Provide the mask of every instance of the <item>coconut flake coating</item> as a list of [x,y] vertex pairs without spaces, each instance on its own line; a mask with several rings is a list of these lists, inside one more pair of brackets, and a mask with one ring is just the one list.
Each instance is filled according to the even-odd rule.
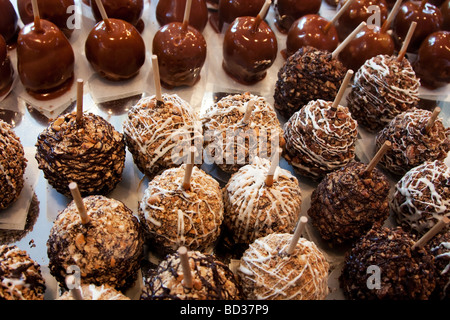
[[43,300],[46,287],[44,278],[43,278],[39,264],[32,260],[26,251],[20,249],[14,245],[0,245],[0,300]]
[[198,251],[188,251],[188,258],[192,274],[193,288],[189,289],[184,287],[182,281],[184,277],[181,261],[177,252],[167,256],[159,265],[157,269],[153,270],[145,280],[144,287],[141,296],[141,300],[238,300],[242,299],[242,290],[235,276],[230,269],[213,255],[205,254]]
[[223,216],[224,207],[221,190],[218,182],[202,170],[194,166],[191,177],[191,190],[185,190],[182,185],[184,180],[186,165],[184,164],[179,167],[168,169],[150,181],[140,202],[138,212],[141,223],[148,237],[149,241],[155,249],[163,254],[172,253],[183,245],[192,250],[205,251],[215,243],[220,233]]
[[37,151],[35,156],[38,163],[39,169],[43,170],[46,181],[59,192],[71,198],[71,194],[68,186],[70,182],[76,182],[82,196],[97,194],[105,195],[112,191],[121,180],[125,162],[125,144],[123,135],[114,129],[112,125],[100,116],[89,113],[83,113],[82,122],[78,124],[76,120],[76,111],[58,117],[45,129],[39,134],[36,144]]
[[[369,232],[357,241],[346,255],[343,269],[339,281],[346,297],[351,300],[428,300],[435,287],[435,269],[432,255],[423,248],[413,250],[414,240],[404,231],[399,227],[392,229],[375,225]],[[367,284],[372,283],[370,278],[372,275],[369,268],[380,267],[380,289],[373,288]]]
[[81,219],[74,201],[70,203],[66,209],[59,213],[51,229],[47,245],[50,272],[61,285],[65,286],[66,271],[69,266],[74,265],[79,266],[81,273],[81,282],[99,285],[108,284],[119,290],[123,290],[132,286],[136,279],[143,253],[144,238],[138,220],[133,214],[122,202],[102,196],[87,196],[83,201],[90,220],[86,225],[81,224]]
[[396,56],[382,55],[378,55],[366,61],[355,74],[353,85],[347,97],[347,105],[354,117],[360,125],[373,132],[379,131],[385,126],[397,115],[417,105],[419,100],[419,91],[420,83],[409,61],[405,58],[400,61],[398,61]]
[[244,243],[249,244],[258,238],[274,232],[283,233],[292,233],[300,215],[301,211],[302,198],[301,191],[297,178],[288,171],[278,167],[275,172],[273,185],[269,187],[264,183],[269,172],[270,164],[269,160],[256,157],[253,163],[243,167],[236,173],[232,175],[229,181],[223,190],[225,210],[224,224],[232,236],[235,243]]
[[381,165],[391,172],[398,175],[403,175],[409,170],[427,161],[441,160],[442,161],[446,158],[450,149],[450,128],[445,128],[441,118],[436,119],[428,134],[424,130],[432,114],[431,111],[415,108],[413,108],[408,111],[402,113],[393,118],[389,124],[376,135],[376,149],[381,148],[385,141],[390,141],[392,145],[391,149],[387,151],[380,161]]
[[273,233],[254,241],[241,257],[240,264],[238,271],[245,298],[253,300],[324,300],[329,292],[328,283],[329,264],[322,253],[313,242],[300,238],[293,253],[289,256],[285,251],[289,246],[293,234],[283,233]]
[[301,48],[288,58],[284,65],[280,68],[275,86],[274,97],[274,107],[284,116],[288,118],[295,112],[312,100],[322,99],[328,101],[333,101],[338,92],[347,71],[344,65],[338,60],[332,58],[332,54],[327,51],[314,48],[309,46],[306,46]]
[[27,162],[26,158],[24,156],[24,150],[19,137],[17,137],[10,125],[0,119],[0,210],[8,207],[17,200],[24,186],[24,173],[26,168]]
[[[121,292],[117,290],[113,287],[109,285],[82,284],[80,288],[83,300],[131,300]],[[66,291],[59,297],[55,300],[75,300],[71,292],[70,291]]]
[[427,247],[431,253],[434,257],[434,261],[436,269],[436,287],[434,292],[433,297],[440,300],[444,300],[448,301],[450,298],[450,233],[447,229],[447,232],[442,232],[431,239]]
[[[222,98],[216,103],[208,108],[201,116],[205,140],[203,145],[219,168],[226,172],[234,173],[242,166],[252,162],[254,156],[266,157],[270,158],[272,155],[272,151],[284,146],[284,142],[283,131],[274,109],[267,101],[264,97],[257,96],[247,92],[242,94],[229,95]],[[242,123],[247,107],[247,105],[250,100],[254,101],[253,111],[247,124]],[[225,152],[233,152],[230,160]]]
[[291,164],[298,173],[315,179],[320,179],[328,173],[337,169],[343,166],[355,158],[355,145],[357,138],[357,123],[352,117],[348,109],[340,105],[335,108],[332,106],[332,102],[318,99],[310,102],[300,110],[293,114],[284,127],[284,131],[286,143],[284,151],[286,160]]
[[388,180],[384,174],[375,167],[371,173],[365,173],[367,165],[354,161],[340,169],[330,173],[321,181],[313,192],[311,198],[311,205],[308,211],[308,215],[311,219],[313,226],[317,229],[324,240],[340,244],[350,242],[358,239],[371,229],[375,223],[383,223],[389,215],[389,195],[390,185]]
[[147,97],[143,98],[129,111],[127,119],[123,122],[123,129],[128,149],[132,155],[135,163],[139,170],[148,176],[150,179],[164,170],[170,168],[178,166],[182,163],[186,163],[187,154],[183,153],[183,150],[188,150],[197,140],[202,138],[202,131],[200,122],[198,116],[189,104],[177,95],[162,94],[162,99],[164,103],[160,103],[156,100],[156,96]]
[[396,184],[390,205],[394,214],[396,221],[405,231],[410,232],[418,236],[422,236],[428,231],[444,216],[450,216],[450,170],[445,163],[437,160],[430,162],[426,162],[408,171]]

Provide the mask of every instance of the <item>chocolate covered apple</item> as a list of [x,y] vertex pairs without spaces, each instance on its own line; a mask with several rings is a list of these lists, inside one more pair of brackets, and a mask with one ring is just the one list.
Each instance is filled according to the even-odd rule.
[[130,23],[124,20],[118,19],[108,18],[97,23],[88,36],[85,43],[85,51],[86,57],[93,69],[101,76],[106,79],[116,81],[120,81],[129,79],[137,75],[145,61],[145,44],[138,30]]
[[210,21],[212,26],[217,32],[221,32],[223,28],[224,24],[230,24],[238,17],[247,16],[251,16],[255,17],[259,13],[265,2],[265,0],[242,0],[238,1],[232,0],[219,0],[218,3],[218,9],[217,14],[212,14],[210,17]]
[[7,43],[9,45],[15,42],[17,36],[19,31],[18,22],[18,17],[13,5],[9,0],[0,0],[0,35],[2,35]]
[[[372,9],[374,5],[379,7],[379,13],[380,23],[384,23],[387,18],[388,14],[388,7],[385,0],[355,0],[339,18],[336,22],[336,27],[339,35],[339,39],[342,41],[363,21],[369,25],[369,19],[375,14],[377,14],[377,11]],[[343,6],[348,0],[340,0],[337,9]]]
[[[144,27],[144,23],[141,18],[144,8],[144,0],[101,0],[102,3],[108,17],[118,19],[124,20],[130,23],[137,28],[137,30],[141,33]],[[97,22],[102,21],[102,16],[98,6],[95,0],[90,1],[92,12]]]
[[[164,1],[159,1],[156,7],[156,18],[161,27],[169,23],[174,22],[183,22],[186,4],[188,0],[166,0]],[[203,31],[208,21],[208,10],[207,5],[205,0],[192,0],[192,9],[189,16],[189,24],[201,32]]]
[[43,100],[55,98],[65,93],[71,86],[73,82],[75,57],[71,44],[66,37],[56,25],[49,21],[42,19],[38,19],[38,23],[32,23],[27,25],[20,31],[17,42],[17,61],[18,73],[21,81],[28,93],[38,99]]
[[450,83],[450,52],[449,48],[450,40],[450,31],[438,31],[429,35],[422,43],[419,49],[416,62],[415,60],[413,67],[417,75],[420,79],[421,84],[432,89],[443,86]]
[[413,21],[417,21],[417,27],[412,37],[408,48],[408,52],[416,52],[419,48],[421,44],[428,35],[441,29],[443,18],[439,8],[429,3],[425,0],[420,1],[407,1],[402,4],[398,13],[393,22],[393,31],[394,39],[399,47],[402,42],[403,42],[410,26]]
[[6,42],[0,34],[0,97],[6,94],[10,89],[13,83],[14,70],[12,66],[11,61],[8,55],[7,46]]
[[[69,38],[73,32],[75,28],[70,28],[68,21],[73,14],[73,10],[70,10],[70,7],[75,5],[74,0],[38,0],[39,13],[41,18],[49,21],[53,23]],[[34,21],[34,17],[32,5],[32,0],[17,0],[17,6],[20,17],[23,23],[26,24],[32,23]]]
[[334,25],[332,24],[326,19],[318,14],[308,14],[296,20],[291,26],[288,32],[286,40],[286,48],[285,55],[290,56],[303,46],[310,46],[322,50],[326,50],[331,52],[336,49],[339,43],[339,39],[337,31]]
[[227,74],[235,80],[241,83],[248,84],[252,84],[262,80],[266,75],[267,69],[271,67],[277,57],[278,45],[276,35],[267,23],[262,20],[270,2],[266,2],[265,7],[263,7],[257,17],[239,17],[234,20],[225,33],[223,45],[223,67]]
[[275,23],[280,32],[287,33],[294,22],[298,19],[308,14],[318,14],[321,6],[321,0],[308,0],[304,1],[292,0],[277,0],[274,2],[275,18]]

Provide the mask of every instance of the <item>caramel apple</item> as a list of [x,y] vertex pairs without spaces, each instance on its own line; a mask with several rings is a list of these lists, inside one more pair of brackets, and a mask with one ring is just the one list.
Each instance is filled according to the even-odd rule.
[[419,48],[421,44],[428,35],[436,31],[440,30],[443,22],[443,18],[439,8],[427,2],[425,0],[420,1],[407,1],[402,4],[398,13],[393,22],[393,34],[397,46],[400,46],[404,39],[408,31],[410,25],[413,21],[417,21],[417,27],[408,47],[408,52],[416,52]]
[[101,76],[106,79],[114,81],[120,81],[129,79],[137,75],[145,60],[145,44],[138,30],[130,23],[120,19],[108,18],[97,23],[88,36],[85,43],[85,51],[86,57],[93,69]]
[[[159,24],[162,26],[172,22],[183,22],[185,9],[186,4],[187,0],[167,0],[165,1],[159,1],[156,8],[156,18]],[[208,10],[207,5],[205,0],[192,0],[192,9],[190,12],[189,20],[189,24],[201,32],[203,31],[208,21]]]
[[161,85],[168,89],[180,86],[193,86],[200,80],[200,73],[206,59],[207,49],[206,40],[198,30],[190,25],[178,22],[174,22],[161,27],[156,33],[153,39],[152,48],[153,54],[158,57],[158,64],[159,68]]
[[310,14],[316,14],[319,12],[321,5],[322,0],[308,0],[304,1],[292,0],[276,0],[274,7],[275,13],[275,24],[279,30],[281,32],[286,34],[289,30],[291,26],[296,20],[305,15]]
[[308,14],[296,20],[289,29],[286,40],[286,48],[285,55],[289,56],[296,52],[300,48],[304,46],[310,46],[322,50],[332,51],[339,45],[339,37],[336,28],[331,23],[329,26],[329,21],[323,17],[317,14]]
[[259,13],[265,2],[265,0],[242,0],[238,1],[230,0],[219,0],[217,14],[212,14],[210,17],[210,21],[212,26],[217,32],[221,32],[224,24],[230,24],[238,17],[247,16],[251,16],[255,17]]
[[[109,18],[121,19],[130,23],[141,33],[144,28],[144,24],[141,18],[144,8],[144,0],[101,0],[102,3]],[[98,23],[102,18],[100,11],[97,5],[95,0],[91,0],[90,3],[93,15]]]
[[277,54],[278,46],[275,34],[267,23],[261,19],[265,14],[258,14],[257,17],[239,17],[234,20],[225,33],[223,45],[223,67],[227,74],[235,80],[244,84],[253,84],[263,79],[266,75],[267,69],[273,64]]
[[[75,6],[74,0],[38,0],[38,4],[40,16],[43,19],[45,19],[53,23],[69,38],[75,29],[69,27],[67,22],[73,14],[73,10],[68,10],[70,6]],[[17,5],[20,17],[23,23],[26,24],[33,23],[34,17],[31,0],[17,0]]]
[[[336,28],[338,32],[340,41],[343,41],[362,21],[366,22],[377,12],[368,9],[372,6],[378,6],[380,10],[379,12],[380,16],[380,23],[384,23],[387,18],[388,14],[388,7],[385,0],[355,0],[341,16],[337,19],[336,24]],[[347,0],[340,0],[337,9],[343,6]]]
[[443,19],[442,30],[450,31],[450,0],[448,0],[444,2],[440,8]]
[[17,36],[19,31],[19,28],[17,24],[18,20],[18,17],[14,7],[9,0],[0,0],[0,36],[1,34],[8,45],[9,45],[15,42]]
[[420,80],[421,84],[432,89],[442,86],[450,83],[450,52],[449,48],[450,38],[450,31],[443,31],[442,30],[430,34],[422,43],[418,51],[417,59],[413,65],[415,71]]
[[27,25],[20,31],[17,41],[17,63],[18,73],[21,81],[28,93],[37,99],[44,100],[55,98],[66,92],[72,85],[74,73],[74,53],[71,45],[67,38],[57,26],[51,22],[44,19],[39,19],[39,24],[33,23]]
[[8,56],[6,40],[5,42],[4,38],[0,34],[0,97],[4,95],[8,92],[11,87],[13,82],[14,70],[12,66],[11,62]]

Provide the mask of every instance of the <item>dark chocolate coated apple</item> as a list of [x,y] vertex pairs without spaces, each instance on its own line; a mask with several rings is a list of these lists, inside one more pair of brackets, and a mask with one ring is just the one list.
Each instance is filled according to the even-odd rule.
[[[169,23],[174,22],[183,22],[185,9],[187,0],[166,0],[164,1],[159,1],[156,8],[156,18],[160,25],[163,26]],[[207,5],[205,0],[192,0],[192,5],[189,17],[189,24],[194,27],[201,32],[203,31],[208,21],[208,10]]]
[[[385,0],[355,0],[340,17],[336,20],[336,28],[338,32],[340,41],[342,41],[362,22],[367,22],[377,11],[371,11],[371,6],[379,6],[380,22],[380,27],[387,18],[388,14],[388,8],[387,4]],[[338,5],[337,10],[338,10],[345,4],[346,0],[341,0]]]
[[223,49],[223,67],[227,74],[237,81],[246,84],[253,84],[263,79],[266,75],[267,70],[275,61],[277,54],[278,46],[276,37],[273,31],[267,23],[263,20],[255,26],[257,18],[253,17],[237,17],[234,21],[228,28],[224,36]]
[[[70,10],[70,6],[75,6],[74,0],[38,0],[38,5],[40,18],[47,20],[54,23],[67,37],[70,37],[74,30],[74,29],[69,27],[68,21],[75,11]],[[34,21],[34,17],[31,0],[17,0],[17,5],[20,17],[23,23],[26,24],[32,23]]]
[[232,0],[219,0],[218,5],[218,10],[216,15],[211,15],[211,24],[216,31],[221,32],[224,24],[231,24],[237,17],[248,16],[256,17],[265,3],[265,0],[238,0],[240,1]]
[[322,0],[304,0],[300,1],[296,0],[277,0],[274,5],[275,15],[275,23],[280,32],[287,33],[294,22],[301,17],[308,14],[316,14],[319,12],[321,5]]
[[394,54],[395,47],[395,43],[391,35],[386,32],[382,32],[380,27],[374,25],[371,29],[366,25],[341,51],[338,56],[340,61],[349,69],[357,71],[365,62],[367,60],[379,54],[392,55]]
[[85,43],[85,53],[87,59],[95,71],[101,76],[106,79],[114,81],[120,81],[129,79],[137,75],[145,61],[145,44],[139,32],[132,24],[120,19],[109,18],[107,21],[99,21],[91,31],[88,36]]
[[185,25],[180,22],[174,22],[161,27],[156,33],[153,39],[153,46],[152,51],[158,58],[158,62],[161,85],[166,88],[170,88],[182,86],[193,86],[200,80],[200,73],[206,59],[207,49],[206,41],[200,31],[189,25]]
[[449,47],[450,41],[450,31],[445,31],[441,30],[430,34],[422,43],[418,51],[417,60],[412,64],[417,75],[420,79],[421,84],[429,88],[434,89],[447,84],[450,83],[450,51]]
[[286,56],[290,56],[303,46],[310,46],[315,48],[332,52],[339,45],[339,39],[337,31],[333,24],[329,24],[329,21],[323,17],[317,14],[308,14],[296,20],[289,29],[286,40]]
[[10,89],[13,82],[14,70],[12,66],[11,62],[8,56],[7,46],[6,42],[0,34],[0,96],[5,95]]
[[9,0],[0,0],[0,36],[1,34],[8,45],[14,43],[19,32],[19,28],[17,24],[18,20],[18,17],[13,5]]
[[406,36],[410,26],[413,21],[417,22],[417,26],[408,46],[408,52],[416,52],[419,48],[421,44],[428,35],[436,31],[440,30],[443,22],[443,18],[439,8],[429,3],[417,1],[406,1],[401,5],[398,13],[392,23],[394,39],[398,48],[402,45],[403,41]]
[[74,73],[74,53],[71,45],[67,38],[57,26],[51,22],[44,19],[40,19],[40,28],[37,28],[34,23],[27,24],[20,32],[17,41],[17,66],[20,79],[27,91],[37,99],[45,100],[54,98],[66,92],[72,85]]
[[[113,18],[127,21],[137,28],[138,32],[143,32],[144,24],[141,18],[144,8],[144,0],[101,0],[104,7],[106,13],[109,18]],[[97,22],[101,21],[102,17],[95,1],[96,0],[91,0],[91,6],[92,12]]]
[[450,31],[450,0],[448,0],[444,2],[440,8],[443,19],[442,30]]

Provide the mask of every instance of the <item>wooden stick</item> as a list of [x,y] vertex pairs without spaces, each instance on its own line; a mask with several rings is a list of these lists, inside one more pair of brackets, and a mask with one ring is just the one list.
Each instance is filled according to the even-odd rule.
[[186,30],[189,24],[189,20],[191,9],[192,4],[192,0],[187,0],[186,3],[184,14],[183,23],[183,30]]
[[251,115],[254,107],[255,102],[254,100],[250,100],[247,102],[246,109],[242,122],[244,124],[248,124],[250,120]]
[[370,162],[364,172],[367,173],[371,173],[372,171],[384,155],[387,151],[391,148],[392,144],[391,142],[386,140]]
[[104,7],[102,1],[100,0],[95,0],[97,6],[101,15],[102,19],[104,22],[107,28],[109,29],[111,28],[111,24]]
[[426,125],[425,129],[425,133],[428,134],[441,111],[440,107],[436,107],[433,111],[432,115],[431,116]]
[[81,124],[82,123],[83,115],[83,91],[84,83],[82,79],[78,79],[77,82],[77,113],[76,120],[77,124]]
[[340,44],[332,53],[332,58],[336,58],[341,51],[346,47],[349,42],[353,40],[353,39],[360,31],[360,30],[366,26],[366,22],[363,21],[358,25],[348,37],[342,42]]
[[158,58],[156,55],[152,55],[152,59],[153,75],[155,84],[156,94],[156,100],[162,103],[163,103],[162,97],[162,93],[160,79],[159,71]]
[[266,15],[268,10],[269,10],[271,4],[271,0],[266,0],[260,11],[256,17],[253,29],[253,33],[257,31],[260,24],[263,20]]
[[268,172],[265,182],[265,184],[269,187],[271,187],[273,184],[275,172],[279,165],[280,154],[282,150],[279,147],[278,150],[273,153],[271,161],[271,165]]
[[89,223],[90,219],[88,215],[81,196],[80,192],[76,183],[72,181],[69,185],[69,188],[71,192],[74,201],[77,207],[78,211],[80,215],[82,224],[85,224]]
[[437,234],[443,229],[446,227],[450,224],[450,218],[446,216],[444,216],[437,223],[412,246],[412,249],[419,248],[423,247],[429,241]]
[[341,101],[347,87],[350,81],[353,76],[354,72],[353,70],[349,69],[346,74],[345,78],[344,78],[339,90],[336,96],[334,102],[333,100],[332,108],[336,109]]
[[294,251],[298,242],[299,238],[300,238],[305,227],[308,221],[308,218],[305,216],[300,217],[300,218],[294,233],[293,237],[287,250],[286,251],[287,254],[291,255]]
[[[345,3],[338,11],[334,16],[323,29],[324,33],[327,33],[329,28],[336,22],[339,18],[348,8],[355,0],[347,0]],[[402,0],[398,0],[400,1]]]
[[403,0],[397,0],[391,10],[387,18],[384,22],[382,26],[381,25],[380,33],[385,33],[389,28],[392,22],[396,16],[401,5]]
[[[80,288],[73,288],[69,290],[71,294],[75,300],[84,300],[83,297],[82,293]],[[75,283],[75,277],[72,275],[68,275],[65,280],[66,284],[66,285],[68,288],[72,287]]]
[[184,179],[182,187],[186,190],[191,190],[191,178],[194,165],[195,152],[195,148],[191,146],[191,150],[186,166]]
[[402,46],[399,52],[397,59],[397,61],[401,61],[403,59],[405,54],[406,54],[408,46],[412,37],[414,32],[417,25],[417,22],[413,21],[411,24],[409,29]]
[[40,22],[40,16],[39,9],[38,5],[37,0],[32,0],[32,7],[34,18],[34,26],[36,31],[40,31],[42,30]]
[[183,272],[184,277],[182,281],[183,286],[189,289],[192,289],[193,285],[192,272],[190,266],[187,252],[188,252],[186,247],[182,246],[178,249],[178,254],[179,254]]

